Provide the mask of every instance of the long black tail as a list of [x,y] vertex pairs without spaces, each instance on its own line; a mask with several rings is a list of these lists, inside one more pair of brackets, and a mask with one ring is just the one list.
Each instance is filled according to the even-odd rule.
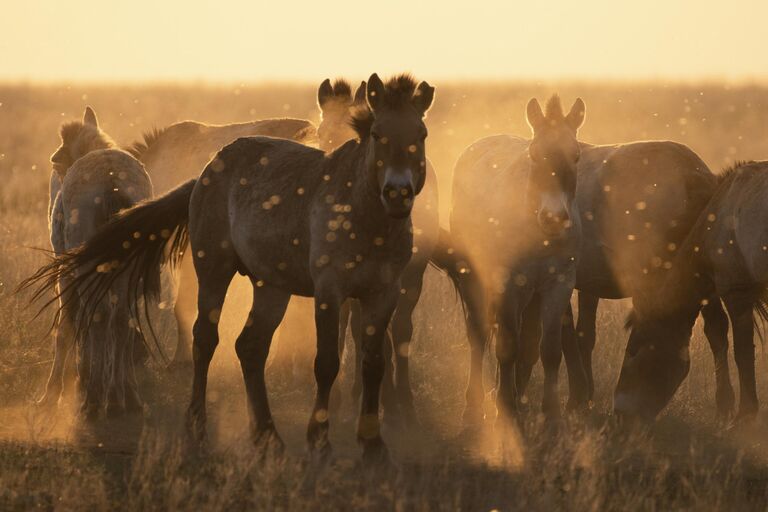
[[434,250],[430,259],[430,264],[437,269],[445,273],[450,279],[460,299],[465,317],[466,326],[469,336],[484,340],[486,344],[490,342],[489,327],[487,323],[487,313],[485,305],[482,284],[477,273],[473,271],[469,258],[460,248],[456,246],[449,231],[441,228],[439,234],[438,243]]
[[196,180],[191,180],[158,198],[142,202],[120,213],[98,230],[87,242],[76,249],[58,256],[20,284],[16,291],[34,288],[32,300],[37,300],[49,292],[54,292],[54,297],[42,306],[41,311],[61,299],[59,312],[69,300],[79,300],[81,314],[75,331],[79,335],[91,323],[96,307],[118,278],[127,274],[129,296],[120,300],[127,299],[132,315],[138,320],[139,303],[143,302],[145,315],[147,311],[147,299],[157,299],[160,289],[160,268],[165,259],[173,267],[177,265],[188,241],[189,202]]

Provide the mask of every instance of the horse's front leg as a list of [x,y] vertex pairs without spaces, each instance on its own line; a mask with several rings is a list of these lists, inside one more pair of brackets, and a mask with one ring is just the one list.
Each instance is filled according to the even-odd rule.
[[380,388],[385,368],[383,349],[384,334],[388,326],[395,308],[399,294],[399,282],[379,293],[368,296],[361,299],[362,343],[362,368],[363,388],[361,404],[361,411],[357,428],[357,437],[363,449],[363,458],[366,463],[373,464],[386,462],[388,458],[388,452],[380,434],[379,411],[379,402]]
[[328,438],[329,424],[329,402],[331,389],[338,374],[340,365],[338,345],[339,333],[339,315],[343,298],[341,292],[335,284],[336,279],[328,279],[316,284],[315,299],[315,319],[317,335],[317,352],[314,367],[314,372],[317,385],[315,402],[309,422],[307,432],[307,440],[310,451],[317,451],[323,458],[330,454],[331,448]]
[[542,325],[541,358],[544,369],[544,384],[542,402],[542,410],[548,419],[557,419],[560,414],[560,405],[558,389],[558,374],[562,356],[562,337],[563,319],[567,315],[573,288],[573,282],[566,279],[562,282],[558,281],[551,286],[541,291],[541,317]]

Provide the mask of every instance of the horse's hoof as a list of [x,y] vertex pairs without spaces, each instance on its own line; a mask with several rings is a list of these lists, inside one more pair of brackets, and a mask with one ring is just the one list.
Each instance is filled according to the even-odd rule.
[[58,397],[54,398],[54,395],[49,393],[45,393],[41,398],[34,402],[34,406],[39,409],[44,409],[44,410],[57,408],[59,401]]
[[483,409],[470,408],[466,408],[463,414],[462,420],[462,424],[464,429],[473,429],[482,426],[485,421],[485,417]]
[[386,445],[381,437],[370,439],[362,440],[363,450],[362,458],[365,468],[370,469],[382,469],[391,467],[391,461]]
[[80,416],[84,421],[88,422],[92,422],[98,419],[100,415],[101,409],[98,405],[91,403],[84,403],[80,408]]
[[285,452],[285,444],[274,427],[262,430],[253,432],[252,437],[254,446],[262,459],[272,459],[282,457]]
[[326,441],[320,445],[310,445],[308,450],[309,456],[309,464],[314,469],[320,469],[328,465],[333,460],[333,450],[330,442]]
[[202,446],[207,442],[206,416],[205,413],[198,413],[190,411],[187,414],[185,423],[186,427],[187,436],[193,445]]

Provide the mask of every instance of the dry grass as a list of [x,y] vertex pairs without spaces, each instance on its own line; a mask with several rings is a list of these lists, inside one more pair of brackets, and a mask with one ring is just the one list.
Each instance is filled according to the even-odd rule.
[[[385,431],[397,468],[369,473],[360,470],[349,400],[331,426],[336,460],[322,471],[312,467],[304,454],[304,430],[311,406],[312,382],[289,385],[277,369],[269,375],[277,425],[288,445],[286,458],[262,460],[247,440],[244,395],[232,346],[238,326],[238,308],[225,306],[222,343],[214,360],[209,394],[212,447],[206,454],[192,453],[183,444],[181,415],[188,396],[188,377],[147,369],[143,393],[149,402],[145,419],[84,426],[71,419],[72,401],[64,403],[55,419],[36,412],[27,404],[41,391],[53,350],[47,332],[49,313],[34,322],[25,298],[12,295],[13,286],[45,260],[45,254],[29,247],[47,247],[46,221],[48,157],[57,145],[57,127],[61,121],[80,116],[86,103],[94,106],[106,131],[123,144],[133,141],[145,129],[188,118],[222,123],[274,116],[316,117],[313,87],[300,85],[215,88],[196,86],[7,86],[0,86],[0,258],[0,440],[0,509],[281,509],[388,509],[405,510],[522,508],[531,510],[764,509],[768,504],[768,451],[764,445],[768,420],[763,414],[753,426],[722,432],[714,422],[714,377],[711,357],[699,328],[693,342],[691,374],[664,414],[650,432],[627,434],[612,429],[607,415],[626,337],[622,327],[626,303],[602,303],[595,365],[598,391],[594,411],[588,418],[566,418],[556,433],[544,428],[537,413],[531,412],[520,439],[508,438],[504,450],[490,430],[480,433],[479,440],[457,439],[467,370],[467,351],[460,311],[445,278],[430,270],[417,316],[411,368],[422,429],[417,432]],[[567,104],[578,94],[587,102],[588,120],[580,136],[588,142],[605,143],[646,138],[673,139],[691,145],[714,170],[734,160],[768,157],[768,89],[759,87],[563,84],[438,85],[437,103],[429,117],[429,154],[440,175],[443,215],[447,210],[451,169],[456,156],[471,141],[493,132],[527,133],[522,111],[527,97],[559,91]],[[759,350],[758,371],[760,396],[766,398],[765,356]],[[531,387],[535,412],[541,374],[537,369]]]

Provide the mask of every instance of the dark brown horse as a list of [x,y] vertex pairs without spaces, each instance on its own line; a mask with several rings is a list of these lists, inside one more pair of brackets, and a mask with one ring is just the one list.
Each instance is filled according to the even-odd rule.
[[[242,138],[222,149],[199,176],[162,197],[126,211],[74,253],[56,261],[53,268],[61,275],[79,269],[91,269],[82,277],[106,284],[114,280],[129,263],[142,271],[131,274],[133,289],[141,290],[140,276],[157,272],[166,244],[181,247],[188,232],[199,285],[197,320],[194,327],[194,380],[187,424],[196,439],[205,437],[206,411],[205,397],[209,364],[218,343],[218,322],[228,286],[236,272],[249,276],[253,286],[253,306],[236,344],[249,400],[254,440],[281,443],[271,416],[264,378],[264,368],[273,334],[292,294],[314,297],[317,332],[316,397],[307,432],[309,447],[321,454],[329,453],[328,397],[339,368],[338,339],[340,306],[349,296],[361,300],[363,335],[363,395],[357,433],[366,460],[379,460],[387,456],[379,427],[379,388],[384,369],[382,339],[400,294],[399,276],[412,256],[411,208],[426,179],[425,142],[427,131],[422,119],[433,101],[434,88],[404,75],[383,83],[375,73],[368,81],[366,98],[371,110],[360,111],[354,120],[360,141],[350,141],[329,154],[291,141],[264,137]],[[112,271],[98,274],[93,268],[106,262]]]
[[652,307],[633,313],[632,330],[615,396],[614,406],[617,412],[652,419],[664,408],[688,373],[690,363],[689,344],[692,328],[700,310],[715,301],[724,303],[733,327],[734,353],[739,375],[740,397],[737,420],[754,417],[758,409],[755,377],[754,312],[766,319],[766,292],[768,285],[768,214],[768,161],[738,164],[721,175],[714,195],[702,212],[666,271],[664,286],[657,291]]
[[[581,227],[575,199],[577,186],[576,164],[581,153],[576,134],[584,119],[584,103],[578,99],[568,114],[564,115],[559,99],[555,96],[548,102],[545,116],[535,98],[528,103],[527,119],[534,133],[531,141],[505,135],[487,137],[471,145],[459,158],[454,173],[454,191],[451,215],[451,231],[457,243],[468,252],[473,270],[482,282],[484,302],[490,305],[491,317],[499,326],[496,352],[499,368],[498,410],[500,419],[517,414],[518,402],[523,399],[533,366],[539,356],[539,338],[545,377],[542,409],[550,417],[558,416],[560,407],[557,389],[558,371],[563,352],[572,359],[568,374],[575,373],[574,367],[581,368],[574,337],[562,338],[563,319],[567,314],[576,277]],[[583,373],[572,377],[585,379]]]
[[[387,370],[382,391],[385,418],[392,420],[398,419],[410,424],[417,422],[409,376],[409,358],[413,332],[413,312],[421,296],[424,273],[437,244],[439,232],[438,182],[432,163],[427,159],[427,178],[419,200],[414,206],[412,214],[414,238],[414,253],[401,277],[401,293],[386,337],[392,352],[386,349]],[[349,83],[337,79],[332,85],[330,80],[325,80],[318,89],[318,105],[321,111],[321,120],[317,129],[320,148],[330,152],[340,144],[358,136],[352,127],[352,117],[357,109],[367,108],[365,101],[366,82],[362,82],[353,96]],[[362,388],[362,326],[360,320],[360,302],[352,300],[346,303],[342,309],[340,332],[340,351],[343,351],[347,326],[352,325],[351,333],[355,346],[356,365],[353,386],[353,400],[358,401]]]

